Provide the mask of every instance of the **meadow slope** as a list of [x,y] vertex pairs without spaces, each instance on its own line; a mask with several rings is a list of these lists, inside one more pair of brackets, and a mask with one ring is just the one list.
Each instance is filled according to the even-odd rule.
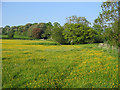
[[99,48],[95,44],[91,44],[71,45],[57,45],[55,42],[38,40],[4,40],[3,38],[2,43],[2,64],[3,68],[2,73],[2,84],[3,88],[55,88],[105,88],[117,88],[118,82],[118,59],[117,52],[115,51],[107,50]]

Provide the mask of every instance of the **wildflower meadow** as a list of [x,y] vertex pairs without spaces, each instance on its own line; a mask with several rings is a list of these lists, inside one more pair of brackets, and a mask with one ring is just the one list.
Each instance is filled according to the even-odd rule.
[[2,68],[3,66],[2,73],[2,87],[5,88],[118,88],[118,58],[117,51],[109,49],[105,49],[99,48],[97,44],[90,44],[70,45],[59,45],[56,43],[52,41],[38,40],[4,40],[3,38],[2,43]]

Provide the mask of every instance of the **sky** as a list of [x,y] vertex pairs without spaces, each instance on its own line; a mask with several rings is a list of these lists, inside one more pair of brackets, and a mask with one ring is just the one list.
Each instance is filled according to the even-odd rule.
[[92,23],[93,23],[95,19],[99,16],[99,12],[101,12],[101,6],[102,2],[2,2],[2,25],[3,27],[7,25],[14,26],[20,25],[24,25],[28,23],[39,23],[44,22],[42,23],[53,22],[51,23],[57,22],[61,24],[63,26],[66,22],[66,18],[74,15],[83,17],[87,17],[85,18]]

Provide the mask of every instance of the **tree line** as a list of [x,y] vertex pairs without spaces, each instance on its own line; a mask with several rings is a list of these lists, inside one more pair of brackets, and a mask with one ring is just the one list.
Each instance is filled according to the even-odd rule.
[[60,44],[76,44],[93,43],[97,43],[104,42],[108,43],[112,45],[120,46],[119,41],[120,34],[119,29],[119,9],[119,2],[103,2],[101,6],[102,12],[100,12],[98,18],[95,19],[92,27],[91,25],[90,27],[91,23],[84,17],[71,16],[66,18],[67,22],[62,26],[57,22],[55,22],[52,24],[51,22],[45,23],[32,23],[34,24],[29,23],[25,25],[15,26],[10,27],[9,25],[5,26],[2,30],[2,35],[8,35],[9,38],[13,38],[14,35],[26,36],[30,37],[34,39],[51,39],[58,42]]
[[67,21],[69,21],[62,26],[57,22],[55,22],[52,24],[51,22],[45,23],[36,23],[30,24],[32,23],[27,23],[26,25],[14,26],[11,27],[7,25],[4,27],[2,31],[2,35],[8,35],[9,38],[13,38],[15,36],[13,35],[25,36],[32,37],[30,38],[37,39],[51,39],[58,42],[60,44],[74,44],[89,43],[98,42],[100,41],[97,41],[98,34],[96,30],[95,30],[91,27],[90,26],[90,22],[84,17],[70,16],[72,17],[67,18]]

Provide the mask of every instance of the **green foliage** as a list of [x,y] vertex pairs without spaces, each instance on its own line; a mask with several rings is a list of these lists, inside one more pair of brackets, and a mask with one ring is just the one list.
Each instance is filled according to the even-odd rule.
[[64,29],[63,34],[65,38],[66,39],[67,39],[69,43],[74,44],[89,43],[93,43],[94,42],[94,38],[96,35],[95,29],[94,31],[92,28],[85,26],[87,25],[79,24],[67,24],[67,22],[64,26]]
[[2,30],[2,35],[7,35],[7,32],[4,27]]
[[23,30],[24,26],[20,25],[21,26],[17,26],[17,30],[15,30],[15,35],[21,35],[22,37],[23,33]]
[[32,37],[32,31],[34,28],[38,28],[38,24],[35,24],[31,26],[28,30],[27,35],[30,37]]
[[14,30],[10,30],[8,33],[8,38],[12,39],[14,36]]
[[119,34],[118,25],[118,21],[115,21],[112,25],[112,27],[106,28],[104,34],[105,41],[111,45],[119,46]]
[[74,23],[75,24],[76,23],[85,25],[89,26],[91,23],[84,17],[71,16],[71,17],[66,18],[67,20],[68,25],[69,24]]
[[118,2],[103,2],[101,6],[102,10],[102,14],[101,12],[100,17],[102,20],[103,18],[105,23],[110,22],[108,23],[112,22],[111,23],[118,19]]
[[95,38],[95,42],[99,43],[103,42],[103,28],[100,26],[102,25],[94,24],[93,27],[94,30],[96,31],[97,35]]
[[102,11],[99,16],[95,21],[95,23],[100,24],[104,31],[103,33],[104,37],[104,42],[106,42],[112,45],[114,45],[119,46],[119,42],[120,44],[119,39],[119,32],[120,34],[118,27],[119,26],[118,23],[119,14],[118,13],[118,9],[119,7],[118,2],[103,2],[101,6],[102,10]]
[[27,23],[27,24],[23,26],[23,31],[22,29],[23,33],[23,34],[21,35],[26,36],[28,31],[28,29],[33,25],[31,23]]
[[51,37],[52,28],[53,28],[52,24],[53,23],[49,22],[47,23],[46,24],[46,30],[45,28],[43,35],[42,33],[42,38],[47,39]]
[[61,25],[57,22],[55,22],[53,23],[54,27],[60,27]]
[[3,35],[7,35],[10,30],[10,26],[8,25],[7,25],[3,28],[2,33]]
[[[37,24],[37,23],[33,25],[28,29],[28,36],[31,37],[38,38],[42,38],[42,35],[45,31],[46,27],[45,23],[41,23]],[[34,36],[37,34],[35,34],[37,31],[33,30],[35,29],[38,28],[39,29],[38,32],[39,33],[41,34],[39,34],[40,36],[37,35],[38,36]],[[34,33],[34,34],[33,36],[33,31]],[[40,29],[40,32],[39,31]]]
[[66,41],[63,35],[62,36],[63,31],[63,27],[54,27],[52,31],[52,39],[60,44],[67,44],[67,39]]

